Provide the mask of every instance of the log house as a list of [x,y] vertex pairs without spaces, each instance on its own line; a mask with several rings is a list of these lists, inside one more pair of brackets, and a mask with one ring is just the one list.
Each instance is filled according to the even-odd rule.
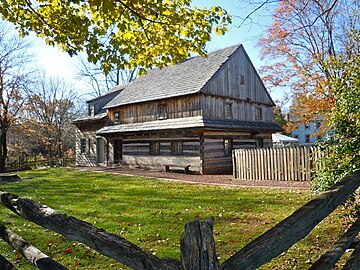
[[242,45],[235,45],[211,53],[205,58],[199,56],[191,58],[174,66],[168,66],[162,69],[154,69],[129,84],[117,86],[109,93],[99,98],[88,101],[89,115],[73,122],[78,128],[76,154],[77,166],[92,166],[96,165],[136,167],[163,170],[165,164],[184,166],[190,165],[190,170],[203,174],[224,173],[232,171],[232,149],[247,148],[272,147],[271,134],[282,129],[273,122],[273,109],[274,103],[251,62]]

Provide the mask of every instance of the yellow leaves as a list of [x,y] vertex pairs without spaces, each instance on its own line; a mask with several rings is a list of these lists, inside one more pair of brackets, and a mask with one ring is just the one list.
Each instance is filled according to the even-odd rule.
[[[45,38],[48,44],[60,46],[70,52],[85,51],[88,55],[91,62],[100,62],[105,72],[111,65],[119,68],[141,66],[145,68],[150,68],[156,65],[163,66],[167,64],[182,60],[192,53],[203,54],[207,43],[210,39],[210,33],[213,29],[217,34],[224,34],[227,29],[227,25],[231,20],[224,10],[217,6],[207,9],[192,8],[189,0],[178,0],[152,1],[148,0],[128,1],[110,1],[106,0],[80,1],[71,0],[67,1],[31,1],[32,5],[41,17],[40,19],[26,4],[20,5],[21,1],[9,0],[0,0],[0,12],[6,20],[14,22],[25,35],[30,30],[35,32],[40,37]],[[182,48],[180,53],[174,47]]]

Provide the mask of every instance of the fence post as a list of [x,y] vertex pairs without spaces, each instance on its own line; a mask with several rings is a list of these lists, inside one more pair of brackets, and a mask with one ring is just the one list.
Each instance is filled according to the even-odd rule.
[[220,270],[220,265],[216,254],[214,237],[213,236],[213,223],[215,219],[211,218],[207,220],[197,220],[186,222],[184,234],[181,237],[180,241],[181,263],[181,269],[186,270]]

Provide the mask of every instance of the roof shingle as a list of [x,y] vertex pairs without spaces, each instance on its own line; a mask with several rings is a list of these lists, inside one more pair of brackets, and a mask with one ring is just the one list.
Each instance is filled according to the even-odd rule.
[[104,108],[110,108],[122,105],[130,104],[173,97],[191,94],[198,93],[202,88],[212,77],[229,58],[241,45],[240,44],[222,49],[208,54],[207,59],[200,56],[191,58],[174,66],[168,66],[161,69],[157,68],[148,71],[148,73],[138,78],[134,81],[126,85],[125,89],[121,92],[110,102]]

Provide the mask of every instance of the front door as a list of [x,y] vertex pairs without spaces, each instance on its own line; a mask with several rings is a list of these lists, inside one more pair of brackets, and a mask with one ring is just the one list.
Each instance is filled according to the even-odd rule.
[[122,160],[122,140],[114,140],[114,148],[113,146],[114,154],[114,164],[121,164]]
[[104,142],[103,138],[96,138],[96,158],[97,164],[105,162],[104,161]]

